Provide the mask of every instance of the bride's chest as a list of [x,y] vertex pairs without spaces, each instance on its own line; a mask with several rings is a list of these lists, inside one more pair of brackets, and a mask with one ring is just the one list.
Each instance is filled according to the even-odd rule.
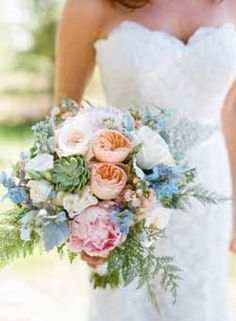
[[160,85],[162,81],[166,85],[178,82],[184,85],[189,83],[189,81],[194,82],[196,89],[204,83],[205,86],[209,85],[213,89],[217,88],[221,84],[236,76],[236,32],[234,24],[226,24],[218,28],[200,28],[189,40],[187,44],[175,37],[167,33],[159,31],[151,31],[142,26],[132,22],[124,22],[112,32],[108,38],[104,40],[99,40],[95,45],[97,53],[96,59],[105,80],[110,81],[121,81],[126,85],[133,81],[141,86]]

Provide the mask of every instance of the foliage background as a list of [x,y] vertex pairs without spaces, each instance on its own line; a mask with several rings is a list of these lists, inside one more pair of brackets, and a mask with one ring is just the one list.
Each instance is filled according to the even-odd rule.
[[[44,117],[52,104],[53,98],[54,56],[55,33],[63,2],[62,0],[9,0],[0,2],[0,36],[1,40],[0,53],[0,169],[10,169],[9,162],[14,162],[22,149],[26,149],[31,143],[31,133],[30,128],[32,123]],[[60,261],[54,253],[49,255],[38,256],[18,261],[13,265],[0,271],[0,321],[44,321],[53,320],[62,321],[76,319],[82,321],[86,321],[87,312],[89,308],[89,300],[88,271],[85,264],[81,262],[71,266],[66,262]],[[232,321],[236,321],[236,259],[230,256],[229,287],[229,301]],[[104,101],[97,69],[84,96],[93,102],[102,104]],[[6,200],[0,206],[0,212],[8,208],[10,204]],[[4,192],[0,189],[0,195]]]

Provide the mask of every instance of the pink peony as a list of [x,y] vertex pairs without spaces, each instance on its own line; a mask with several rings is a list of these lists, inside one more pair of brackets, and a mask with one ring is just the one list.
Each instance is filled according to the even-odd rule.
[[117,198],[124,188],[127,182],[127,175],[124,169],[117,165],[106,163],[100,163],[93,165],[91,173],[91,190],[95,196],[103,200],[109,200]]
[[124,161],[127,157],[131,151],[132,147],[130,142],[126,136],[120,132],[115,130],[103,130],[98,133],[95,138],[93,142],[93,153],[96,159],[101,162],[114,163],[120,163]]
[[110,251],[120,244],[125,241],[126,236],[120,232],[119,227],[112,222],[111,218],[110,213],[113,209],[115,204],[114,202],[101,202],[100,204],[95,206],[91,206],[87,208],[81,213],[75,217],[71,223],[71,233],[69,243],[69,250],[76,252],[80,252],[84,251],[91,256],[97,256],[106,257]]

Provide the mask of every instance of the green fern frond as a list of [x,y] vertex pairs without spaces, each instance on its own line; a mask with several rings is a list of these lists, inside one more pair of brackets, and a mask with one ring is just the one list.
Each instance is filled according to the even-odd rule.
[[159,310],[159,306],[156,293],[155,281],[158,275],[161,281],[161,285],[163,289],[172,293],[173,297],[173,301],[175,301],[177,295],[178,283],[180,280],[179,274],[180,270],[173,265],[173,258],[169,257],[159,257],[155,255],[155,246],[151,247],[145,247],[139,238],[139,232],[145,232],[148,237],[152,236],[152,240],[158,237],[160,231],[147,228],[144,225],[142,221],[131,229],[126,241],[121,246],[114,249],[109,255],[107,271],[104,275],[93,274],[92,279],[95,288],[100,287],[104,288],[109,287],[127,286],[134,281],[137,280],[137,289],[146,286],[151,303]]
[[[187,188],[184,193],[184,196],[191,197],[195,198],[196,199],[204,205],[212,204],[213,205],[218,205],[223,202],[231,200],[228,198],[217,193],[213,191],[211,191],[207,189],[200,184],[196,184],[198,185],[193,185]],[[189,202],[187,199],[185,200]]]
[[31,237],[31,241],[26,242],[21,240],[20,233],[21,235],[21,227],[20,220],[24,212],[25,211],[19,208],[15,208],[14,210],[9,211],[5,213],[0,214],[0,268],[2,268],[19,258],[25,258],[25,257],[33,254],[35,250],[39,243],[39,235],[33,230]]

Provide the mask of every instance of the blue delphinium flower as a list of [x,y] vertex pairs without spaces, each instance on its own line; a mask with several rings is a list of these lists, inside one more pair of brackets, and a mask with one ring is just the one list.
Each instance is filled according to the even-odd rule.
[[164,197],[170,198],[174,195],[179,193],[179,189],[178,184],[179,178],[178,174],[173,168],[163,165],[158,165],[153,168],[154,169],[149,170],[145,170],[145,180],[149,181],[150,182],[150,186],[155,190],[157,198],[160,199]]
[[169,180],[177,179],[178,176],[176,171],[172,168],[165,165],[158,165],[153,168],[149,170],[145,170],[145,180],[149,181],[150,182],[163,182]]
[[178,194],[179,193],[179,189],[176,182],[177,181],[171,180],[170,181],[159,186],[155,189],[157,198],[160,199],[166,197],[166,198],[170,198],[174,195]]
[[1,172],[0,175],[0,184],[4,186],[4,187],[8,189],[7,193],[3,196],[3,199],[8,198],[14,203],[17,204],[23,203],[27,198],[27,194],[24,188],[16,184],[16,183],[13,177],[9,176],[4,172]]
[[0,172],[0,184],[7,188],[15,187],[15,182],[13,177],[7,176],[8,175],[4,172]]
[[129,229],[133,224],[133,214],[131,211],[127,210],[125,210],[121,212],[117,208],[117,210],[112,211],[111,216],[112,221],[119,226],[120,232],[127,235],[129,231]]
[[18,204],[23,203],[25,201],[26,197],[26,193],[23,187],[17,186],[8,189],[8,192],[6,196],[9,197],[9,198],[13,203]]

